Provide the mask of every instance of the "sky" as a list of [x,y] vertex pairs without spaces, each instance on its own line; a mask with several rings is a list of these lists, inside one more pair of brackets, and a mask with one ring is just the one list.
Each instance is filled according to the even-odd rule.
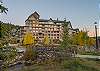
[[94,22],[97,22],[99,26],[100,14],[100,0],[2,0],[5,7],[6,6],[8,9],[7,15],[3,13],[4,14],[0,14],[0,20],[4,22],[8,22],[16,25],[25,25],[25,21],[29,15],[33,13],[35,11],[36,11],[40,14],[40,18],[45,19],[50,19],[48,18],[56,19],[58,18],[60,20],[64,20],[65,17],[67,21],[71,21],[72,25],[73,28],[77,28],[89,31],[90,35],[93,35],[94,31]]

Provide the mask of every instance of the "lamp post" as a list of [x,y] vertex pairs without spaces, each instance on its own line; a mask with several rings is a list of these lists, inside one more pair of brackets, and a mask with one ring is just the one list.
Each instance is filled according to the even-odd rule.
[[98,42],[97,31],[97,22],[93,23],[95,24],[95,33],[96,45],[96,49],[98,49]]

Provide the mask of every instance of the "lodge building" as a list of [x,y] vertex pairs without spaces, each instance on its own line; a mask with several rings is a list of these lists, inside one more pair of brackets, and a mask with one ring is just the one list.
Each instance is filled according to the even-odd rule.
[[47,36],[51,39],[55,40],[56,39],[61,40],[62,38],[63,28],[62,24],[66,23],[64,22],[68,23],[69,33],[70,34],[74,33],[75,31],[76,33],[76,30],[72,28],[71,22],[69,21],[65,21],[67,20],[62,21],[57,19],[58,20],[54,20],[51,18],[47,20],[48,19],[40,19],[40,15],[36,12],[33,13],[27,18],[25,22],[25,26],[21,26],[21,32],[22,38],[26,32],[29,31],[33,34],[33,36],[39,41],[37,42],[42,42],[43,38],[46,36]]

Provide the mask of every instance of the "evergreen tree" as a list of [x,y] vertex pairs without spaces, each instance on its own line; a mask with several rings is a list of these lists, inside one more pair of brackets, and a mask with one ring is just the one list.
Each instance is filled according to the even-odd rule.
[[8,8],[4,7],[2,3],[4,3],[0,0],[0,13],[6,13],[7,15]]
[[70,47],[71,45],[71,39],[69,34],[69,30],[68,25],[70,23],[65,21],[63,25],[63,32],[62,39],[60,47],[65,49]]

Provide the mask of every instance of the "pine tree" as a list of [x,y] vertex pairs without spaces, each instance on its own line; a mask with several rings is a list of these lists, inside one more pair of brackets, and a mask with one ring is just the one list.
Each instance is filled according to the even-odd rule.
[[8,8],[4,7],[2,3],[4,3],[0,0],[0,13],[6,13],[7,15]]
[[70,47],[71,46],[71,42],[70,38],[68,25],[69,23],[65,21],[63,25],[63,32],[62,39],[60,47],[65,49]]

